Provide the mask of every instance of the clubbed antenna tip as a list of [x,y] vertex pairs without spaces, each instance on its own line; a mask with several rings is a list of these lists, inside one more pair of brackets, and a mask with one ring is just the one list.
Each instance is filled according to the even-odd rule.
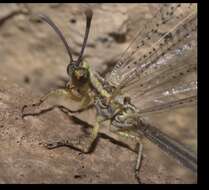
[[80,65],[81,61],[84,51],[87,41],[90,29],[92,17],[93,15],[93,11],[89,8],[88,7],[85,11],[86,19],[86,28],[85,32],[84,39],[81,51],[79,56],[77,60],[77,63],[75,64]]
[[93,11],[89,8],[85,10],[85,14],[88,19],[91,19],[93,15]]

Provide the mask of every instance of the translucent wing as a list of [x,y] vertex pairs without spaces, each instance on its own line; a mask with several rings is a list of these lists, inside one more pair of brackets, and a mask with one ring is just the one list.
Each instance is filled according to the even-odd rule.
[[[196,40],[192,41],[191,38],[189,44],[184,44],[184,48],[180,49],[175,49],[172,51],[168,52],[156,62],[156,66],[157,65],[164,62],[161,69],[160,65],[158,69],[146,69],[150,74],[144,77],[140,80],[135,79],[123,88],[123,93],[129,95],[134,103],[140,110],[143,109],[156,106],[155,110],[159,109],[159,105],[163,105],[162,108],[167,102],[168,109],[169,107],[182,106],[189,102],[180,102],[178,101],[185,98],[189,97],[193,97],[192,100],[196,101],[197,82],[196,73],[196,63],[197,49]],[[177,104],[173,104],[175,100]],[[155,65],[153,63],[153,68]]]
[[[130,45],[120,57],[120,58],[110,74],[106,77],[109,82],[114,86],[118,86],[126,77],[127,71],[131,71],[135,69],[149,60],[154,55],[156,55],[159,50],[162,51],[162,49],[167,47],[168,45],[166,42],[170,42],[173,40],[170,32],[172,28],[175,28],[177,24],[182,22],[192,11],[195,11],[196,7],[195,5],[185,4],[171,4],[169,5],[165,4],[149,23],[144,26],[141,26],[142,30],[137,34],[135,38]],[[179,30],[172,33],[181,33]],[[166,43],[163,44],[164,40]],[[170,36],[172,38],[169,40]]]
[[[144,33],[138,34],[135,40],[121,57],[119,61],[107,78],[110,84],[116,87],[116,91],[121,91],[131,98],[134,105],[138,107],[141,113],[145,110],[153,110],[154,106],[156,111],[161,104],[161,109],[168,107],[174,107],[190,103],[196,101],[196,92],[197,86],[196,81],[196,57],[197,39],[196,41],[197,26],[196,5],[192,4],[172,4],[168,6],[165,5],[148,26],[144,27]],[[189,74],[191,78],[187,78]]]
[[159,93],[156,93],[154,98],[151,94],[143,103],[142,108],[143,109],[139,109],[139,113],[142,114],[144,114],[156,111],[160,111],[162,110],[176,108],[189,105],[189,106],[196,103],[196,98],[197,94],[196,93],[197,85],[196,81],[190,81],[190,82],[182,84],[183,85],[177,85],[174,87],[172,87],[165,89]]

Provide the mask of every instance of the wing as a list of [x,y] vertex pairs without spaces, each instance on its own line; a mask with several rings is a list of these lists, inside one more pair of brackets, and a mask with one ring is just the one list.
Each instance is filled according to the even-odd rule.
[[195,173],[197,172],[197,157],[195,153],[186,147],[182,144],[178,142],[177,141],[161,131],[157,128],[145,122],[139,122],[141,123],[139,127],[138,125],[137,128],[138,133],[142,133],[145,137],[155,144],[159,146],[164,152],[170,155],[180,163],[184,166],[190,169]]
[[192,4],[170,4],[162,7],[158,14],[144,29],[144,33],[140,33],[122,56],[110,74],[106,78],[112,86],[116,87],[116,91],[120,91],[127,96],[130,96],[133,104],[139,108],[140,113],[157,110],[162,110],[165,108],[178,107],[196,101],[196,97],[197,81],[196,77],[197,35],[197,16],[196,5]]
[[[171,42],[172,38],[169,41],[169,37],[172,37],[170,32],[172,28],[176,27],[177,24],[182,22],[188,15],[192,11],[194,11],[195,7],[187,4],[173,4],[169,5],[164,5],[160,10],[154,17],[147,25],[141,27],[142,31],[139,32],[125,51],[120,57],[117,63],[110,74],[106,77],[113,86],[117,86],[126,78],[123,74],[127,75],[127,71],[130,71],[135,69],[144,63],[159,51],[166,47],[167,43],[163,44],[163,38],[167,42]],[[177,31],[174,30],[173,33]]]

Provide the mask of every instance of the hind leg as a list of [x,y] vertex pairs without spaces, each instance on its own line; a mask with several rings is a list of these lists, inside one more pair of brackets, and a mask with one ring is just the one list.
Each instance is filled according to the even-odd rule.
[[140,184],[141,182],[139,174],[141,164],[142,160],[142,158],[143,144],[141,143],[137,143],[138,148],[138,152],[137,157],[135,171],[135,177]]
[[120,136],[127,138],[129,138],[133,139],[136,143],[137,151],[137,155],[135,169],[135,178],[137,179],[138,183],[142,183],[141,182],[139,174],[140,169],[142,161],[142,157],[143,145],[141,142],[141,139],[139,137],[132,134],[131,135],[128,129],[126,130],[115,130],[115,127],[114,129],[110,127],[110,131],[119,135]]

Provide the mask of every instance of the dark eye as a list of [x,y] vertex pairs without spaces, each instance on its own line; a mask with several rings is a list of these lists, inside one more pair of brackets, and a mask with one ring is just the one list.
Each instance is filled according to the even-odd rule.
[[68,64],[67,68],[67,72],[70,77],[71,77],[73,72],[75,69],[75,65],[73,64]]

